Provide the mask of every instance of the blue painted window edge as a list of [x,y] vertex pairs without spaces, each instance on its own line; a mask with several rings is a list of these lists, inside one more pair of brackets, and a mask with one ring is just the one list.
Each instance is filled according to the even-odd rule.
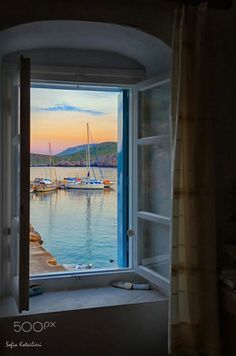
[[129,90],[122,90],[119,96],[118,109],[118,150],[117,154],[118,158],[117,170],[118,184],[118,207],[117,211],[118,235],[118,264],[119,268],[123,268],[128,267],[129,263],[129,250],[127,234],[128,224],[128,189],[129,191],[128,183],[129,171],[128,173],[129,161],[128,154],[129,150]]

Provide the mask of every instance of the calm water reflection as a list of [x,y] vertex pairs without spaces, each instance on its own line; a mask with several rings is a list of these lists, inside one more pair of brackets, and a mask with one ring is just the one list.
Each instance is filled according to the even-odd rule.
[[[103,173],[105,177],[114,181],[113,190],[96,191],[70,190],[59,190],[54,192],[33,194],[30,195],[30,220],[35,229],[40,233],[44,242],[44,246],[57,260],[61,264],[71,264],[92,263],[94,268],[108,268],[117,267],[117,196],[116,169],[103,169]],[[62,179],[69,176],[85,176],[85,168],[57,168],[57,174],[58,178]],[[31,179],[38,177],[49,177],[49,172],[48,168],[37,168],[33,167],[31,170]],[[99,178],[99,170],[95,168],[95,172]],[[112,264],[110,258],[115,261]]]

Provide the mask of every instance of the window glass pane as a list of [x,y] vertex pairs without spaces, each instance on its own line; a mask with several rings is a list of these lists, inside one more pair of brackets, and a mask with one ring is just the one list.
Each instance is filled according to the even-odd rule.
[[160,145],[145,145],[139,147],[139,210],[144,211],[151,212],[160,215],[170,217],[170,176],[171,178],[170,169],[170,152],[166,149],[168,148]]
[[169,116],[170,94],[170,83],[165,83],[165,84],[149,89],[143,91],[139,93],[139,130],[138,134],[139,138],[161,135],[169,135]]
[[140,253],[140,261],[141,265],[146,267],[151,270],[156,272],[164,277],[169,278],[169,246],[170,242],[169,231],[169,226],[159,224],[155,222],[147,221],[139,218],[139,228],[141,240]]

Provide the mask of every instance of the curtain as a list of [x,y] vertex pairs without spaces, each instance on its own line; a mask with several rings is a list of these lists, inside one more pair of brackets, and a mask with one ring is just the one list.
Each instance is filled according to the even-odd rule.
[[207,3],[194,6],[184,5],[176,10],[173,37],[172,90],[172,183],[172,257],[171,276],[169,340],[170,355],[209,355],[215,356],[220,355],[217,294],[216,245],[214,187],[213,136],[213,119],[211,113],[211,84],[210,33],[209,28]]

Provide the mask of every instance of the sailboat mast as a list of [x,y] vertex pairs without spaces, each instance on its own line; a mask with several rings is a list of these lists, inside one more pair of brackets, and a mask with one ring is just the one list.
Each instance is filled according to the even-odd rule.
[[52,164],[51,149],[51,144],[49,141],[49,160],[50,174],[50,181],[51,179],[51,168]]
[[87,153],[88,151],[87,156],[88,172],[88,176],[90,179],[90,150],[89,135],[89,125],[87,122]]

